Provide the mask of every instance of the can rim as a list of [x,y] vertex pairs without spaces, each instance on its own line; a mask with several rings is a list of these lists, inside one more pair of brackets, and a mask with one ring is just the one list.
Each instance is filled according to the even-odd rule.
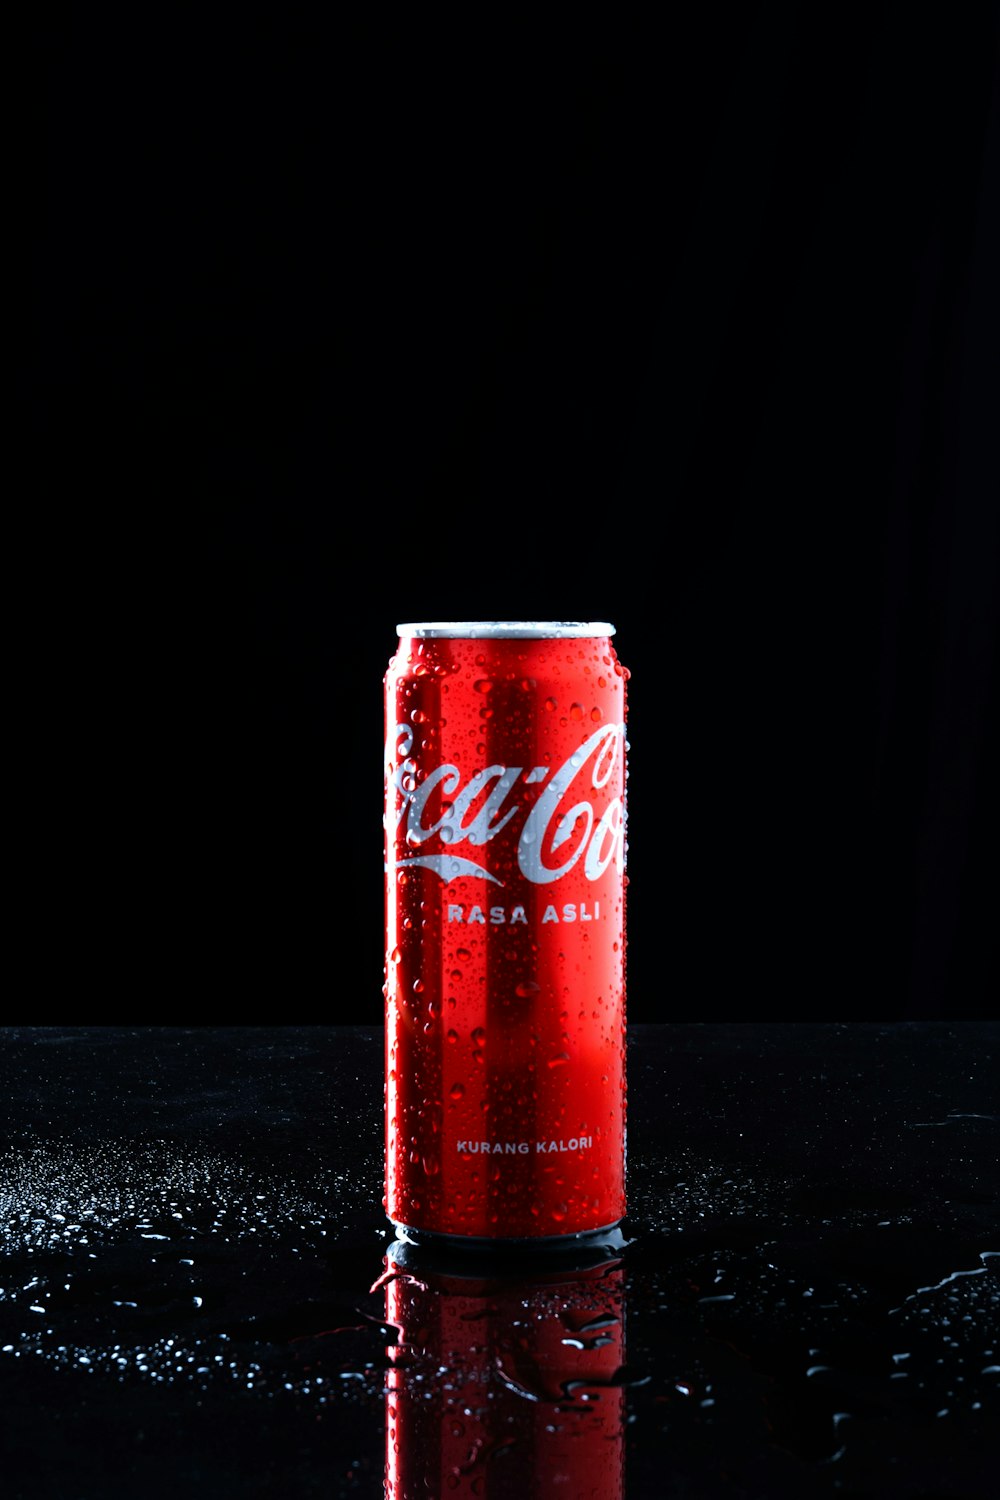
[[579,622],[575,621],[436,621],[430,622],[396,624],[398,637],[435,638],[583,638],[611,636],[615,634],[615,625],[602,621]]

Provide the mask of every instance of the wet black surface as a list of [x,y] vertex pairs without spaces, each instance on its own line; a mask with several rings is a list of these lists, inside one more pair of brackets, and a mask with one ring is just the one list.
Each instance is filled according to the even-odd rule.
[[380,1496],[388,1479],[398,1495],[742,1496],[810,1495],[993,1496],[1000,1467],[1000,1089],[1000,1025],[969,1024],[640,1026],[630,1031],[629,1216],[622,1253],[581,1269],[472,1277],[436,1263],[390,1264],[381,1203],[382,1032],[371,1028],[6,1028],[0,1035],[0,1229],[0,1376],[4,1494],[27,1497]]

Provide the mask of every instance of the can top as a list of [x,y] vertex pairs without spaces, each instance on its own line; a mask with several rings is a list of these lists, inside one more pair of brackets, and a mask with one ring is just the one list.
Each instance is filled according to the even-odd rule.
[[399,637],[431,638],[535,638],[589,638],[615,635],[615,627],[608,622],[534,621],[503,621],[439,622],[397,624],[396,629]]

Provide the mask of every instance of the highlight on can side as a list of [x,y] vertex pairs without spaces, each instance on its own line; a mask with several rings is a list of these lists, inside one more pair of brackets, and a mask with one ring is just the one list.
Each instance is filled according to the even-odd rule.
[[562,1247],[614,1237],[625,1214],[625,1054],[626,668],[619,662],[607,622],[410,622],[397,626],[398,645],[385,676],[385,1211],[399,1238],[418,1244],[446,1239],[466,1248]]

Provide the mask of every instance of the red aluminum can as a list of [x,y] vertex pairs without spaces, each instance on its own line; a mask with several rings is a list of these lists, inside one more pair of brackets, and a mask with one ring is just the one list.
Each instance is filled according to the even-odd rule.
[[457,1237],[465,1245],[557,1245],[610,1233],[625,1215],[625,1034],[626,670],[616,657],[611,624],[570,622],[440,622],[400,625],[398,648],[385,676],[386,1211],[399,1236],[419,1243],[431,1236]]

